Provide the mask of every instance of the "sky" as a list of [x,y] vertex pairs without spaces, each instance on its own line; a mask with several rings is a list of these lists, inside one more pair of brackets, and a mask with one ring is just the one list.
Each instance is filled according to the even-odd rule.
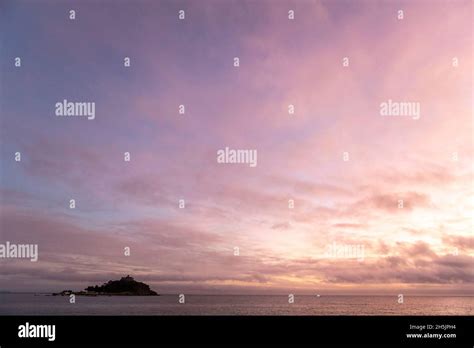
[[[39,260],[0,259],[0,291],[45,291],[78,290],[129,274],[161,293],[320,294],[472,294],[474,289],[473,176],[472,1],[213,1],[1,1],[0,5],[0,243],[38,244]],[[95,119],[55,116],[55,103],[64,101],[95,102]],[[218,163],[216,153],[224,148],[257,150],[258,165]],[[380,104],[388,101],[419,103],[421,117],[380,115]],[[178,10],[185,10],[185,20],[178,19]],[[75,20],[69,18],[70,9],[77,11]],[[21,67],[15,67],[15,57],[21,57]],[[130,57],[130,67],[124,67],[124,57]],[[76,199],[76,209],[70,209],[70,199]],[[21,152],[21,162],[15,161],[15,152]],[[130,152],[130,162],[124,161],[124,152]],[[185,114],[179,114],[179,105],[185,105]],[[294,115],[287,111],[294,104]],[[291,9],[295,19],[287,18]]]

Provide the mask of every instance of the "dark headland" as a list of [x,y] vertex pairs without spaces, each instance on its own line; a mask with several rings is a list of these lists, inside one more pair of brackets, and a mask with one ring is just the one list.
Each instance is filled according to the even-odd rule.
[[59,293],[53,293],[53,296],[61,295],[64,296],[74,294],[74,295],[91,296],[159,296],[156,292],[150,289],[150,286],[144,283],[135,281],[133,278],[128,275],[127,277],[123,277],[119,280],[111,280],[104,284],[100,286],[88,286],[85,290],[77,292],[70,290],[65,290]]

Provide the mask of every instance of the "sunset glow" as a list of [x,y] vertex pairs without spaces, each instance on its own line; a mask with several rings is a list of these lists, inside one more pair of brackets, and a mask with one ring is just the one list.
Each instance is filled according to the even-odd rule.
[[[7,30],[17,35],[1,37],[0,243],[38,243],[39,261],[2,259],[1,290],[40,291],[76,289],[130,274],[162,293],[311,294],[423,293],[472,294],[474,289],[473,178],[472,1],[406,1],[403,20],[396,19],[399,5],[388,1],[294,1],[217,1],[143,2],[148,10],[128,2],[83,2],[76,6],[77,18],[73,24],[57,15],[72,4],[7,2],[0,6],[0,35]],[[55,104],[64,100],[95,102],[95,118],[55,116]],[[256,149],[255,166],[225,157],[220,162],[218,150]],[[382,115],[381,104],[393,111],[394,102],[414,102],[410,115]],[[179,21],[176,13],[186,3],[186,21]],[[288,8],[295,10],[295,20],[288,20]],[[14,66],[14,57],[21,57],[21,70]],[[124,57],[130,57],[130,67],[124,68]],[[21,161],[15,161],[15,152],[21,152]],[[124,152],[130,152],[130,161],[124,161]],[[124,256],[124,247],[130,247],[130,256]],[[76,208],[68,207],[72,198]]]

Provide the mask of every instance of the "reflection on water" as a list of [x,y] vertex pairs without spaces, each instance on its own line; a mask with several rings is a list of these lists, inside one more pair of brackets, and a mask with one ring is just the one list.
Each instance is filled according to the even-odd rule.
[[186,304],[178,304],[178,295],[166,295],[155,297],[85,297],[77,296],[75,304],[69,304],[69,297],[26,294],[0,294],[0,315],[474,315],[474,297],[405,296],[403,304],[399,304],[396,296],[310,296],[296,295],[294,304],[288,304],[288,296],[279,296],[217,295],[186,295]]

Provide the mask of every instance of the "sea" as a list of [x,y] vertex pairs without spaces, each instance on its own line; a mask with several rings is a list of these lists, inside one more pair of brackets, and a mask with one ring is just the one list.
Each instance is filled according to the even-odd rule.
[[35,294],[1,293],[0,298],[0,315],[99,315],[122,316],[159,315],[247,315],[260,316],[283,315],[317,316],[332,315],[383,315],[387,316],[396,315],[474,315],[474,296],[405,296],[401,304],[397,296],[328,296],[295,295],[293,303],[288,303],[288,295],[185,295],[185,303],[179,303],[179,295],[165,295],[149,297],[107,296],[88,297],[84,296],[76,296],[75,303],[69,303],[69,296],[52,296],[48,294]]

